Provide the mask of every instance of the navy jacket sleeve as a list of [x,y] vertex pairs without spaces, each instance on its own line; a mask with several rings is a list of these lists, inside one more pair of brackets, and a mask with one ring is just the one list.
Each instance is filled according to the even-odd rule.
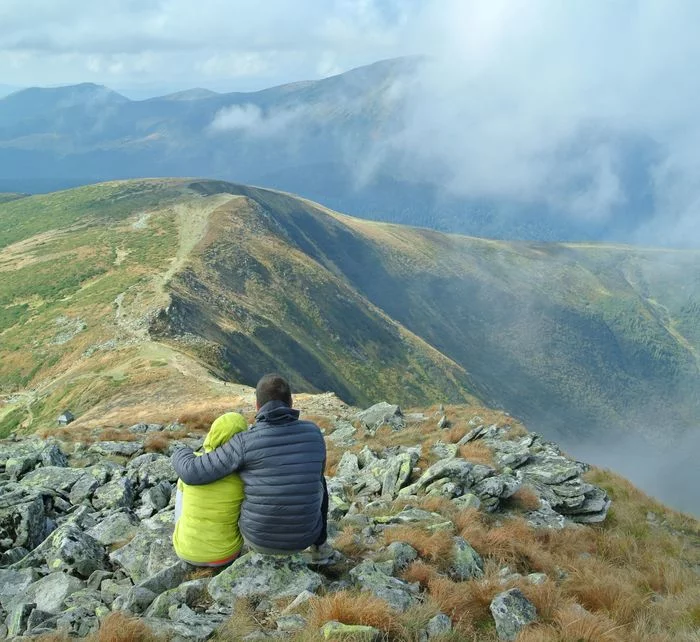
[[190,448],[181,448],[175,451],[172,457],[172,463],[175,470],[182,481],[190,485],[201,485],[213,482],[223,478],[241,469],[244,463],[244,450],[243,443],[240,433],[233,436],[227,443],[209,453],[196,457]]

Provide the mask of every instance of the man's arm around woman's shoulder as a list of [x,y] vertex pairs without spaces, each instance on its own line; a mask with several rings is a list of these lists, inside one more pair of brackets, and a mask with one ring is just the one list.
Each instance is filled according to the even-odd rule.
[[182,481],[190,485],[201,485],[213,482],[223,478],[237,471],[244,465],[244,450],[241,432],[233,436],[227,443],[209,453],[197,457],[190,448],[183,447],[176,450],[172,456],[172,463],[175,470]]

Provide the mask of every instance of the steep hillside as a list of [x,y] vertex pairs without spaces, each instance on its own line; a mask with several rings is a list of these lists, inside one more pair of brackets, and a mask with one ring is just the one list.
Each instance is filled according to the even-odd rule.
[[107,399],[202,366],[219,378],[251,384],[264,370],[279,369],[290,374],[299,390],[333,390],[349,402],[366,403],[388,397],[410,405],[430,400],[463,401],[477,397],[516,413],[550,434],[581,438],[611,431],[670,441],[697,427],[700,410],[697,400],[700,296],[700,253],[603,246],[517,244],[482,240],[353,219],[290,195],[213,181],[168,180],[109,183],[0,205],[0,270],[9,276],[0,284],[0,382],[6,392],[36,390],[6,406],[6,427],[25,421],[25,407],[42,422],[51,419],[60,405],[69,403],[82,412]]

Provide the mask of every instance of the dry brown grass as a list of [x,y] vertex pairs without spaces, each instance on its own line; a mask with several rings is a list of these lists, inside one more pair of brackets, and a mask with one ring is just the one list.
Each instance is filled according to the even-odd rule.
[[[108,615],[101,621],[99,631],[84,638],[88,642],[165,642],[165,638],[155,633],[138,618],[133,617],[121,612],[115,612]],[[71,639],[67,634],[59,632],[44,635],[36,638],[37,642],[65,642]]]
[[255,632],[263,628],[263,623],[259,621],[252,604],[248,600],[242,599],[237,599],[233,606],[233,615],[217,630],[213,639],[222,642],[237,642],[247,635]]
[[423,590],[427,589],[431,581],[439,577],[439,574],[434,567],[419,560],[413,562],[406,568],[402,574],[403,579],[411,583],[418,582]]
[[144,444],[145,451],[151,453],[165,453],[168,449],[171,440],[171,436],[163,432],[155,432],[147,435]]
[[362,556],[368,549],[362,537],[350,526],[346,526],[341,532],[333,541],[333,546],[346,556],[352,558],[357,558]]
[[459,447],[459,455],[468,461],[473,463],[486,465],[490,466],[494,466],[494,460],[493,451],[484,443],[480,441],[474,441]]
[[395,526],[384,530],[384,538],[387,545],[393,542],[404,542],[412,546],[424,560],[428,560],[440,567],[449,566],[452,558],[453,538],[451,532],[441,531],[429,532],[421,528],[412,526]]
[[102,441],[115,441],[128,442],[135,441],[139,438],[135,434],[130,432],[126,429],[108,428],[99,433],[99,439]]
[[310,623],[317,629],[327,622],[334,620],[346,624],[356,624],[372,626],[393,637],[401,639],[405,635],[406,631],[397,613],[391,609],[385,601],[369,593],[353,593],[346,591],[341,591],[312,600],[310,605],[309,616]]
[[531,487],[523,484],[508,500],[508,506],[513,509],[525,511],[533,511],[538,509],[540,502],[538,493]]

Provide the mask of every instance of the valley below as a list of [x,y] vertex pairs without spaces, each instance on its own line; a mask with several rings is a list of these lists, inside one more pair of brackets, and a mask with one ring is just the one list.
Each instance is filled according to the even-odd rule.
[[263,373],[278,370],[290,378],[297,392],[333,392],[350,405],[366,405],[387,399],[406,408],[438,403],[485,404],[508,412],[577,456],[617,469],[675,507],[697,512],[697,469],[688,453],[695,452],[700,418],[698,350],[700,346],[700,252],[607,245],[493,241],[353,218],[290,194],[217,181],[188,179],[142,179],[99,184],[46,195],[7,195],[0,203],[0,436],[51,428],[62,411],[69,408],[77,417],[75,425],[117,428],[134,419],[156,422],[212,407],[225,408]]

